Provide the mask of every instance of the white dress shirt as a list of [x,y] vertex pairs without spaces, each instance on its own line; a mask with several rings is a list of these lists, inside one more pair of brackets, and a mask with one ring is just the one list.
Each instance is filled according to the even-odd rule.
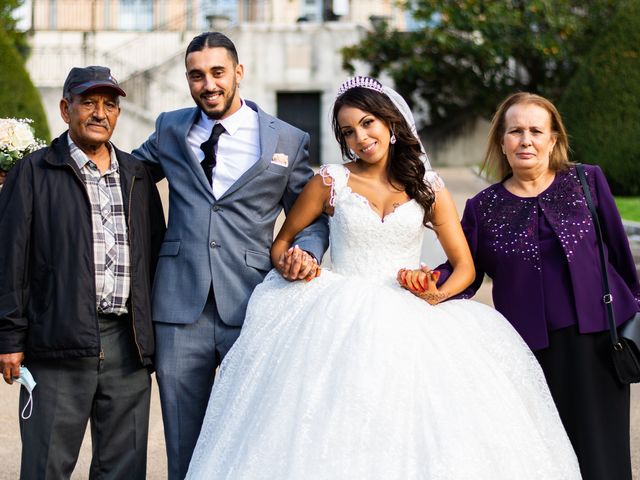
[[200,163],[204,158],[204,154],[199,146],[208,139],[214,126],[217,122],[221,123],[226,131],[220,136],[216,149],[216,165],[213,170],[213,181],[212,188],[214,197],[218,199],[252,166],[260,159],[260,144],[258,114],[243,101],[241,108],[228,117],[218,121],[210,119],[203,111],[191,128],[187,136],[188,143]]

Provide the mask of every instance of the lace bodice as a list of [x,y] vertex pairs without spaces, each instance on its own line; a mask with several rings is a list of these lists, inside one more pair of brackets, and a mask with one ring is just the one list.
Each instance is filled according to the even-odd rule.
[[[422,224],[423,208],[413,199],[401,205],[382,219],[379,214],[372,209],[366,198],[352,191],[348,184],[349,171],[343,165],[324,165],[320,172],[327,185],[331,185],[331,204],[334,208],[334,213],[330,220],[330,247],[333,271],[341,274],[394,279],[399,268],[416,268],[419,263],[424,232],[425,228]],[[443,185],[440,179],[434,172],[431,183],[435,191]]]

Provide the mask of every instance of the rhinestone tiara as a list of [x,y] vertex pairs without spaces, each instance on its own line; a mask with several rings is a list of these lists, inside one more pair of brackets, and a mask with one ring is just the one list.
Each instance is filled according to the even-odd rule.
[[380,93],[384,93],[382,84],[378,81],[372,77],[360,76],[356,76],[349,79],[342,84],[339,88],[336,97],[339,97],[349,90],[357,87],[370,89],[376,91]]

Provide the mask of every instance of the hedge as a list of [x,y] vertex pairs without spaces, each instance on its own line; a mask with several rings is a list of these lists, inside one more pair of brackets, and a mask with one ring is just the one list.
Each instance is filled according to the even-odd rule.
[[33,125],[37,137],[48,142],[50,137],[46,116],[41,101],[40,94],[33,84],[25,67],[22,59],[7,37],[4,31],[0,30],[0,87],[0,117],[29,118],[33,120]]
[[623,0],[607,31],[599,38],[568,86],[558,106],[566,123],[573,152],[572,159],[580,162],[600,165],[605,173],[615,195],[640,195],[640,0]]

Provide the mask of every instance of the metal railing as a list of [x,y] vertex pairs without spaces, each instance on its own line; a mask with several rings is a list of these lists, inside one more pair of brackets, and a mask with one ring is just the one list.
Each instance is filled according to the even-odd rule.
[[41,38],[35,37],[36,42],[33,46],[27,65],[35,84],[41,86],[54,86],[61,85],[71,67],[96,64],[109,66],[116,77],[121,81],[164,63],[178,54],[183,53],[192,36],[183,32],[148,32],[127,37],[123,42],[122,35],[95,33],[72,34]]

